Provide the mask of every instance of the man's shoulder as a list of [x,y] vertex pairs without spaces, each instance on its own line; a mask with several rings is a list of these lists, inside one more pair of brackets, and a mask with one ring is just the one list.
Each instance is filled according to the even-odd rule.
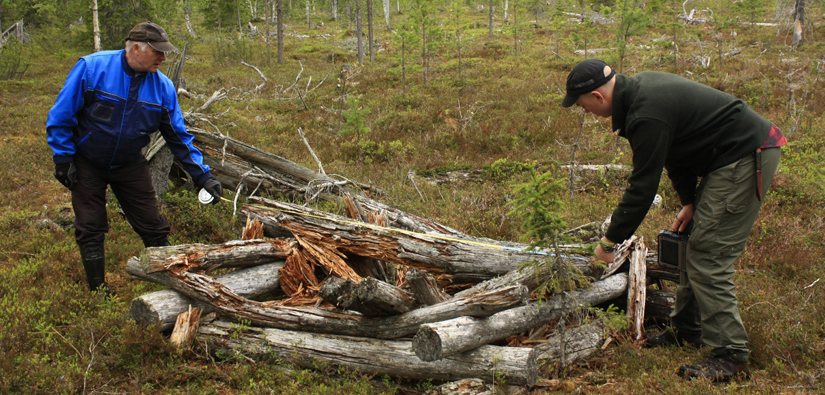
[[81,59],[84,59],[88,61],[107,61],[114,57],[119,57],[122,50],[108,50],[106,51],[101,51],[90,54],[82,57]]

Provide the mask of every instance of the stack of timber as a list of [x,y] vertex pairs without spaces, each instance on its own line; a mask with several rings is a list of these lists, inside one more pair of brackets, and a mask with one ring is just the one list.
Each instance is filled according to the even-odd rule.
[[[192,245],[148,248],[127,263],[127,271],[135,277],[172,288],[134,299],[131,314],[139,324],[158,324],[168,329],[181,313],[189,313],[190,305],[206,310],[197,335],[220,348],[237,351],[252,357],[266,353],[305,368],[320,362],[367,373],[418,379],[452,380],[473,377],[492,381],[503,376],[510,384],[529,385],[535,382],[542,364],[568,365],[588,356],[602,345],[609,332],[596,321],[586,325],[558,327],[559,320],[570,320],[571,313],[621,297],[629,290],[629,276],[618,263],[605,270],[583,256],[572,254],[555,257],[580,270],[594,281],[588,286],[553,295],[540,303],[531,299],[532,291],[555,273],[525,263],[536,261],[538,254],[473,240],[462,241],[439,233],[421,233],[364,222],[281,202],[254,197],[240,212],[252,219],[290,234],[292,238],[240,240],[217,245]],[[636,241],[621,250],[620,259],[645,263],[646,253],[642,242]],[[375,264],[393,271],[392,283],[372,276]],[[261,298],[279,292],[288,298]],[[210,274],[218,269],[235,271],[218,275]]]
[[[504,378],[509,384],[533,385],[542,365],[568,366],[602,348],[611,331],[596,320],[586,319],[586,307],[609,303],[626,306],[637,337],[642,335],[644,319],[665,320],[673,301],[672,291],[645,291],[654,279],[678,281],[678,272],[656,265],[656,256],[648,252],[642,239],[631,238],[616,252],[616,261],[606,269],[575,253],[571,245],[555,251],[527,252],[527,245],[475,237],[373,200],[382,191],[356,182],[337,180],[225,136],[191,128],[204,159],[225,187],[265,195],[336,201],[346,217],[251,195],[239,212],[248,218],[242,239],[216,245],[188,245],[148,248],[128,262],[126,270],[136,278],[170,287],[134,299],[129,312],[139,325],[158,325],[161,331],[170,331],[177,323],[175,343],[187,344],[186,336],[193,334],[213,344],[210,350],[229,349],[249,356],[268,355],[308,369],[321,363],[372,374],[418,379],[454,380],[472,377],[492,381]],[[540,303],[532,296],[539,285],[557,275],[560,261],[590,279],[591,285],[551,295]],[[569,231],[578,235],[599,227],[589,224]]]

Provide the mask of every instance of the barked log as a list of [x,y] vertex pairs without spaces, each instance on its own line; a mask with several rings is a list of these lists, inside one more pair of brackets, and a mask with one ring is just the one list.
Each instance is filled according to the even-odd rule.
[[600,319],[580,326],[566,328],[563,330],[558,331],[548,338],[546,342],[540,343],[532,347],[538,351],[537,357],[539,361],[540,365],[549,363],[556,364],[560,367],[566,367],[576,362],[584,360],[600,349],[606,338],[606,331]]
[[[183,295],[175,290],[167,289],[136,297],[132,300],[129,311],[131,316],[138,325],[145,325],[160,324],[160,331],[166,331],[173,328],[178,315],[188,310],[189,305],[202,309],[204,314],[214,311],[214,308],[210,305]],[[236,270],[218,277],[216,279],[237,294],[245,298],[253,298],[279,289],[279,271],[284,265],[284,261],[275,262]],[[135,256],[127,262],[127,272],[135,273],[134,266],[140,267],[139,260]]]
[[319,292],[321,298],[342,310],[350,310],[357,311],[366,316],[376,317],[403,314],[415,308],[415,302],[406,291],[371,277],[364,278],[360,283],[347,279],[331,276],[324,281]]
[[[292,204],[269,200],[266,208],[258,205],[246,205],[240,211],[263,223],[285,229],[297,237],[329,250],[414,267],[437,275],[444,273],[452,275],[453,281],[458,283],[467,282],[474,283],[519,269],[519,265],[539,259],[544,259],[542,255],[530,253],[516,249],[434,235],[423,234],[377,226]],[[596,266],[586,257],[571,254],[563,258],[588,272]]]
[[420,305],[433,305],[447,300],[451,297],[445,291],[440,288],[432,275],[428,273],[414,269],[411,269],[407,272],[405,277],[408,283],[416,301]]
[[628,274],[620,273],[601,281],[592,283],[590,287],[553,296],[540,303],[534,302],[526,306],[515,308],[500,312],[485,318],[463,317],[422,325],[412,342],[414,353],[424,361],[434,361],[515,335],[535,327],[555,321],[574,309],[596,304],[615,298],[626,291],[628,283]]
[[161,247],[152,247],[144,249],[138,258],[145,263],[147,273],[165,270],[169,267],[185,268],[190,267],[197,267],[201,270],[208,270],[220,267],[249,267],[286,259],[289,250],[293,248],[295,244],[294,240],[272,239],[268,240],[257,239],[253,240],[237,240],[219,244],[208,245],[204,244],[191,244]]
[[385,375],[415,379],[453,380],[472,377],[492,381],[504,380],[509,384],[532,385],[538,377],[537,352],[531,348],[486,346],[436,362],[424,362],[417,358],[410,349],[410,342],[402,340],[384,340],[356,337],[329,335],[246,326],[241,330],[238,326],[222,321],[216,321],[200,327],[198,338],[208,340],[214,348],[237,351],[252,356],[274,356],[287,362],[303,368],[317,368],[318,364],[327,364],[334,368],[342,367],[371,375],[381,376]]
[[[132,265],[127,265],[127,272],[137,277],[165,285],[191,298],[213,306],[220,315],[235,320],[249,320],[253,325],[283,329],[379,338],[396,338],[413,335],[421,324],[446,320],[461,316],[485,317],[498,312],[523,305],[529,301],[529,292],[526,287],[519,285],[484,291],[460,298],[454,298],[442,303],[417,309],[392,317],[368,317],[352,312],[342,312],[321,308],[286,307],[269,302],[255,302],[239,296],[226,286],[208,276],[173,267],[163,271],[148,273],[149,261],[135,259]],[[198,270],[196,266],[187,269]]]

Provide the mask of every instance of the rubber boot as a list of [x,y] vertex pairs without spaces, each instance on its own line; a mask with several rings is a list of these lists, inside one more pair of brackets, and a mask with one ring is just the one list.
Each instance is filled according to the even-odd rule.
[[142,239],[145,247],[157,247],[170,246],[168,239],[168,235],[163,235],[147,238]]
[[103,242],[88,242],[80,246],[81,258],[85,270],[90,291],[99,291],[108,296],[109,292],[108,288],[105,283],[105,261],[104,246]]

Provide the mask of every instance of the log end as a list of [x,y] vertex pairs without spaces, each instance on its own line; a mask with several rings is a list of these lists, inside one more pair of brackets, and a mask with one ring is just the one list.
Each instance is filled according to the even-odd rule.
[[422,325],[412,341],[412,347],[414,352],[419,359],[426,362],[430,362],[438,360],[442,358],[442,343],[437,331],[426,325]]
[[133,299],[130,305],[129,314],[135,321],[137,325],[146,326],[159,323],[163,326],[165,324],[170,328],[173,326],[174,322],[163,323],[160,315],[158,311],[154,309],[154,305],[145,301],[143,297],[138,297]]

